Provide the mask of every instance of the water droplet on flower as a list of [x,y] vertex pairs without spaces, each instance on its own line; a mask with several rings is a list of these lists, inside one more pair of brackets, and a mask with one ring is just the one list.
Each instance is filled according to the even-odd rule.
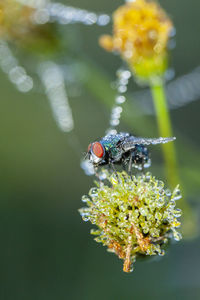
[[150,229],[150,233],[152,237],[159,237],[160,230],[155,228],[151,228],[153,229]]
[[89,192],[89,195],[92,197],[97,197],[98,195],[98,188],[94,187],[95,188],[91,188]]
[[106,179],[108,174],[107,173],[105,170],[102,170],[98,175],[99,179],[102,180],[102,181]]
[[158,181],[157,183],[157,187],[160,189],[163,189],[164,187],[164,183],[162,181]]
[[178,232],[175,230],[173,230],[173,234],[174,238],[176,241],[180,241],[182,239],[182,235]]
[[140,207],[139,210],[141,215],[143,216],[147,216],[148,212],[149,212],[147,207]]
[[165,255],[165,251],[163,250],[162,250],[158,253],[160,257],[161,256],[164,256]]
[[178,209],[178,208],[174,210],[174,216],[178,218],[181,217],[182,213],[181,209]]
[[180,190],[177,190],[175,196],[174,194],[173,200],[176,201],[182,198],[182,196]]
[[162,213],[158,212],[155,213],[155,217],[157,220],[161,220],[162,217]]
[[82,202],[86,202],[90,201],[90,199],[87,195],[83,195],[82,198]]
[[171,194],[171,190],[167,189],[165,192],[166,196],[170,197],[172,193]]

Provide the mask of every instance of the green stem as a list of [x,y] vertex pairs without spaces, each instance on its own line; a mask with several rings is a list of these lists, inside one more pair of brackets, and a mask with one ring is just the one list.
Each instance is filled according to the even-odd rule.
[[[162,83],[152,84],[151,89],[153,97],[155,109],[156,111],[157,120],[159,131],[160,136],[165,137],[172,137],[173,135],[170,117],[167,105],[165,93],[163,83],[161,82]],[[162,145],[163,149],[164,158],[166,167],[166,175],[168,179],[169,183],[171,187],[175,187],[178,183],[180,183],[178,172],[175,147],[173,142],[169,142],[171,143],[164,144]]]
[[[152,84],[151,89],[155,107],[159,132],[160,136],[167,137],[173,136],[173,134],[170,117],[167,105],[166,97],[164,87],[162,82],[156,84]],[[175,146],[173,142],[165,144],[162,145],[165,162],[166,170],[166,174],[170,185],[173,189],[178,183],[182,186],[179,176],[178,171],[176,155]],[[190,237],[196,234],[196,218],[192,212],[191,208],[187,202],[182,191],[182,198],[180,202],[180,207],[183,211],[184,215],[183,224],[182,229],[183,227],[183,232],[186,237]]]

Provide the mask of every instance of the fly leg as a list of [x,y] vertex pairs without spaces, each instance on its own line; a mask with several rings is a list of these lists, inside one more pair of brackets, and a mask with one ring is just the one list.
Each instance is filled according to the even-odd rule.
[[100,178],[100,174],[98,172],[98,168],[96,165],[94,168],[96,179],[97,177],[97,183],[98,181],[100,188],[103,184],[103,180]]
[[128,173],[130,176],[132,181],[132,154],[130,151],[130,154],[128,166]]
[[99,177],[98,171],[98,167],[96,166],[94,166],[94,169],[95,175],[99,181],[100,182],[101,181]]
[[144,161],[142,164],[142,170],[141,171],[143,175],[144,173]]
[[141,172],[143,175],[144,173],[144,171],[145,167],[144,169],[145,160],[145,156],[143,155],[142,159]]
[[117,179],[119,180],[119,177],[115,168],[114,163],[112,157],[112,155],[109,150],[109,155],[108,162],[109,166],[112,171],[113,173],[114,171],[114,175],[115,174]]
[[122,158],[122,166],[124,171],[126,171],[126,160],[123,156]]
[[116,177],[119,182],[119,177],[117,173],[116,169],[112,160],[110,160],[109,162],[109,166],[110,165],[112,170],[116,176]]

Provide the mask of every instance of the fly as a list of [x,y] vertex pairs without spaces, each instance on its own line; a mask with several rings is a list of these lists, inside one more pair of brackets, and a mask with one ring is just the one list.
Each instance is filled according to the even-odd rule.
[[125,167],[128,163],[128,172],[130,173],[133,165],[136,169],[142,170],[150,166],[151,162],[149,155],[149,149],[145,146],[151,145],[162,144],[174,141],[177,138],[173,137],[169,137],[163,138],[164,137],[154,138],[150,138],[136,137],[128,133],[120,133],[107,135],[99,140],[92,143],[88,146],[88,158],[95,168],[99,166],[108,165],[112,166],[115,171],[114,163],[115,164],[123,165]]

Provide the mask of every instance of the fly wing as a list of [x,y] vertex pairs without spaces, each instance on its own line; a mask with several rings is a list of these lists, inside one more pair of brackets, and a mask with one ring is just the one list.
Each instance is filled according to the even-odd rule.
[[134,148],[136,144],[149,145],[150,145],[162,144],[174,141],[177,138],[173,137],[165,138],[164,137],[154,138],[146,138],[130,136],[131,137],[126,138],[126,139],[122,144],[122,148],[123,146],[124,151],[128,151]]

